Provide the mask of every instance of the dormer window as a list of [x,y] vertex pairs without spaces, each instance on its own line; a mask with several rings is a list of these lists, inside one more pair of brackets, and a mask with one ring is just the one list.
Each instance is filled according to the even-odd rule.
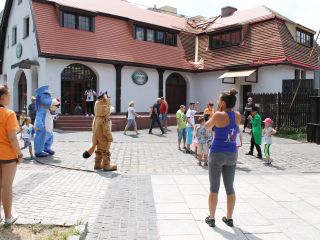
[[241,41],[241,29],[235,29],[237,30],[232,30],[216,33],[210,34],[209,37],[209,46],[211,49],[215,49],[220,48],[234,46],[239,45]]
[[302,45],[309,47],[312,47],[313,45],[313,34],[307,32],[298,28],[296,30],[296,38],[297,42],[301,44]]
[[176,33],[159,30],[145,27],[137,26],[135,26],[134,29],[134,37],[136,40],[152,42],[164,44],[173,46],[177,46],[177,35]]
[[94,27],[94,25],[93,27],[94,22],[91,16],[86,16],[74,13],[66,12],[62,11],[61,14],[61,26],[66,28],[77,29],[87,31],[93,31]]

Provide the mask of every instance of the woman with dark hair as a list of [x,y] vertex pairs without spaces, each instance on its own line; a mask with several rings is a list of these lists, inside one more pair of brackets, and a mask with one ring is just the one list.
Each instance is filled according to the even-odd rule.
[[[23,162],[23,156],[18,142],[17,135],[17,131],[19,128],[16,115],[12,110],[7,109],[7,107],[10,103],[10,94],[9,90],[7,86],[0,86],[0,150],[1,148],[0,155],[0,213],[1,215],[1,202],[4,210],[5,218],[5,224],[12,224],[18,219],[12,215],[12,204],[13,194],[12,190],[13,182],[15,176],[17,165],[18,164]],[[0,215],[0,222],[2,220]]]
[[209,166],[210,191],[209,200],[209,207],[210,215],[205,220],[210,227],[215,227],[215,216],[218,199],[218,195],[220,184],[220,178],[222,173],[224,183],[227,196],[227,215],[222,219],[228,226],[233,227],[233,221],[232,217],[236,198],[233,184],[235,175],[236,163],[238,157],[238,153],[236,143],[236,137],[238,132],[241,119],[240,113],[233,110],[237,100],[236,96],[238,92],[234,89],[229,90],[231,91],[223,92],[220,96],[218,102],[218,109],[210,119],[206,122],[205,127],[209,130],[214,128],[215,134],[213,142],[210,149]]

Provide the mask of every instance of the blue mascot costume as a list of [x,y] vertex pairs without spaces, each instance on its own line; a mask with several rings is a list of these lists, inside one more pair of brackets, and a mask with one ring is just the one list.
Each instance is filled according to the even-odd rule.
[[60,106],[60,100],[51,97],[51,93],[49,90],[49,86],[44,86],[39,88],[35,90],[36,96],[35,108],[37,109],[35,121],[35,125],[36,133],[34,142],[35,152],[35,157],[46,157],[50,155],[54,155],[55,152],[51,149],[53,141],[53,116],[51,115],[51,111],[56,111]]

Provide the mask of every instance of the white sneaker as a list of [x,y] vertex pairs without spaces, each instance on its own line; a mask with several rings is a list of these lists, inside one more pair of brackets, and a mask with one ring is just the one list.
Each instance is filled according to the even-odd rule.
[[92,117],[95,115],[91,114]]
[[87,117],[90,115],[86,114],[86,118]]
[[5,219],[5,225],[11,225],[15,223],[17,221],[18,217],[19,216],[13,216],[9,219]]

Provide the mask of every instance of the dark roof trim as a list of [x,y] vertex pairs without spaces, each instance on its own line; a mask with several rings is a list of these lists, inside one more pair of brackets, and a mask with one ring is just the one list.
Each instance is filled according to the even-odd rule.
[[30,69],[32,65],[33,66],[40,66],[39,62],[34,60],[24,59],[26,60],[23,60],[17,63],[12,65],[11,68],[12,69],[19,67],[21,69]]
[[204,70],[198,70],[194,72],[197,73],[204,73],[222,71],[232,70],[234,71],[245,70],[249,69],[258,68],[269,66],[286,65],[297,67],[312,71],[315,71],[316,69],[309,67],[307,67],[296,64],[286,61],[285,62],[279,63],[273,63],[257,64],[253,65],[251,64],[232,66],[225,67],[223,68],[219,68]]
[[40,57],[55,59],[72,60],[82,61],[98,63],[114,64],[118,64],[126,66],[142,67],[147,68],[157,69],[160,68],[167,70],[177,71],[188,72],[193,72],[193,69],[187,69],[170,67],[157,65],[147,64],[138,63],[134,62],[130,62],[114,60],[105,59],[89,58],[85,57],[73,56],[57,54],[44,53],[40,53],[39,56]]
[[239,23],[227,26],[215,29],[209,31],[205,31],[197,34],[198,36],[203,35],[211,35],[217,33],[222,32],[239,28],[241,28],[245,25],[247,24],[252,25],[259,24],[265,22],[271,21],[274,20],[278,20],[283,22],[285,21],[281,19],[276,17],[269,17],[271,18],[261,20],[254,22],[243,23]]
[[3,11],[3,16],[1,20],[0,39],[0,62],[1,60],[0,67],[0,74],[3,74],[3,61],[6,38],[7,27],[8,21],[10,14],[11,9],[13,2],[13,0],[7,0]]
[[155,30],[157,30],[167,32],[178,34],[180,33],[180,31],[175,29],[166,28],[161,26],[151,24],[143,22],[136,21],[132,20],[130,20],[134,25],[142,27],[149,28]]

